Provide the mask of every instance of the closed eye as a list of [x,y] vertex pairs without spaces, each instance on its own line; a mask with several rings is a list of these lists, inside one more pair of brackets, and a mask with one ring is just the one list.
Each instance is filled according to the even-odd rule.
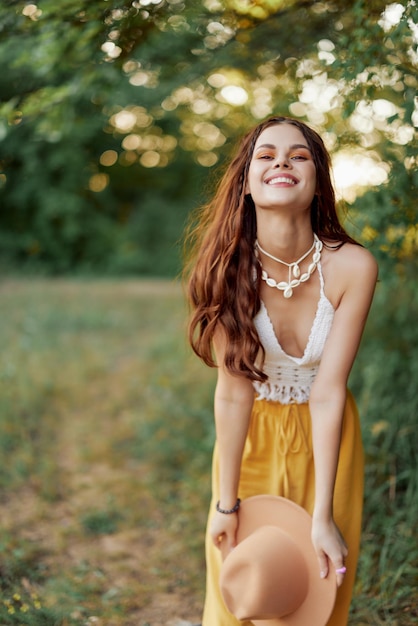
[[[299,161],[303,162],[311,159],[311,154],[309,149],[304,146],[298,146],[291,146],[288,154],[287,158],[294,161]],[[254,158],[258,160],[274,160],[277,156],[276,151],[272,145],[268,144],[269,145],[260,146],[259,150],[255,152]],[[293,150],[301,150],[297,152]],[[267,149],[267,152],[263,151]]]
[[268,153],[261,153],[256,156],[257,159],[263,159],[267,160],[270,159],[274,159],[274,156],[272,154]]
[[302,161],[310,160],[311,156],[310,152],[306,150],[302,150],[299,152],[291,152],[289,157],[293,160]]

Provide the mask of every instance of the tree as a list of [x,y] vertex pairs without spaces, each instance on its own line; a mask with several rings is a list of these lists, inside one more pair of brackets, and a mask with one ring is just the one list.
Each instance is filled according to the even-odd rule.
[[[409,184],[413,175],[411,134],[416,80],[413,63],[411,23],[416,13],[415,2],[398,5],[397,21],[383,2],[333,2],[268,0],[249,3],[209,1],[187,5],[180,0],[99,1],[75,0],[41,0],[35,5],[21,1],[6,2],[0,10],[2,65],[1,82],[2,152],[2,248],[4,261],[26,265],[28,261],[55,272],[88,269],[148,273],[174,273],[178,267],[176,243],[189,210],[203,199],[202,189],[209,169],[223,160],[236,136],[258,119],[274,113],[298,115],[325,131],[332,150],[359,146],[393,176],[382,192],[388,205],[398,189],[399,176]],[[381,228],[381,216],[365,214],[359,202],[362,236],[377,243],[376,250],[393,243],[394,233]],[[396,232],[396,247],[408,249],[417,220],[403,187],[402,228]]]

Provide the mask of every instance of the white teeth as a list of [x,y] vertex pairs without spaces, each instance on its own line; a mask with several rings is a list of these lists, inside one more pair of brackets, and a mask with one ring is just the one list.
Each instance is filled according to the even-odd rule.
[[295,185],[296,184],[295,180],[282,176],[281,177],[277,177],[272,179],[268,181],[268,184],[274,184],[283,183]]

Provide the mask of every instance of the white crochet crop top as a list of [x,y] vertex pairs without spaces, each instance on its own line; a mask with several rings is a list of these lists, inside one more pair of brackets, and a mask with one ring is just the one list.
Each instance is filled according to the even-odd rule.
[[321,266],[318,262],[318,270],[320,278],[320,295],[315,316],[303,357],[290,356],[283,350],[278,341],[265,304],[261,302],[260,309],[254,319],[254,323],[265,352],[265,359],[263,369],[269,379],[265,382],[252,382],[258,395],[258,399],[277,401],[283,404],[302,403],[309,401],[310,388],[317,374],[325,343],[330,331],[335,312],[333,307],[324,292],[324,281]]

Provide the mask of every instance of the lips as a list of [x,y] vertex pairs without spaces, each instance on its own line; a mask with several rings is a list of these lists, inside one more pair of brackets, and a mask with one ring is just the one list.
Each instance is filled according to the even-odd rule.
[[298,181],[294,176],[288,174],[284,175],[276,175],[266,179],[264,182],[269,185],[282,184],[295,185],[299,182]]

